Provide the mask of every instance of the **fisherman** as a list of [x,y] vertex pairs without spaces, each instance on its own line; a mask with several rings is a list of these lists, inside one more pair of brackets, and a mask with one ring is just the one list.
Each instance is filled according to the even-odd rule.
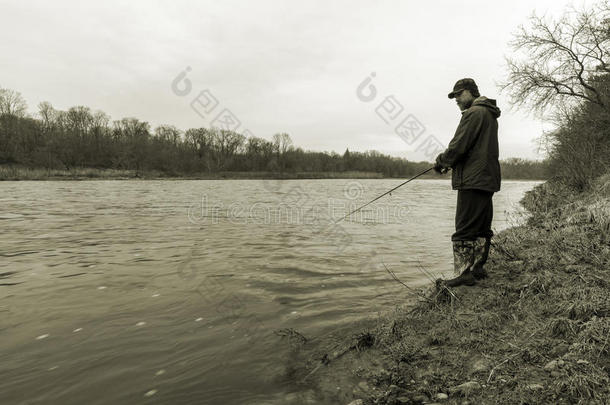
[[455,223],[455,232],[452,236],[455,278],[443,281],[447,286],[474,285],[478,279],[487,278],[487,273],[483,267],[486,262],[493,233],[491,227],[493,212],[492,199],[493,193],[500,190],[501,175],[498,157],[498,127],[497,118],[501,115],[495,100],[480,96],[478,88],[474,80],[470,78],[464,78],[456,82],[448,97],[455,100],[462,113],[461,119],[454,136],[446,150],[437,156],[434,170],[441,174],[452,168],[452,189],[458,190]]

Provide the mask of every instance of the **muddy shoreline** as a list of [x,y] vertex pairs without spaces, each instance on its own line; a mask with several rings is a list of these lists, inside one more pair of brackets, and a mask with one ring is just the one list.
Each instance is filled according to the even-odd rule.
[[317,386],[318,400],[333,403],[357,405],[370,404],[605,404],[610,402],[610,176],[605,176],[587,193],[571,194],[546,182],[524,196],[522,203],[532,214],[527,224],[508,229],[495,236],[487,267],[490,277],[471,287],[462,286],[447,292],[431,286],[425,290],[415,291],[405,288],[405,301],[418,303],[396,308],[379,319],[346,335],[329,336],[302,344],[295,351],[295,357],[300,359],[302,366],[292,370],[292,380],[298,383]]

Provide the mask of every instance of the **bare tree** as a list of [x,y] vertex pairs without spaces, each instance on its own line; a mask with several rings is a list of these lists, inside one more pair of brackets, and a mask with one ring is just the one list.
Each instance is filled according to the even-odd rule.
[[286,133],[280,133],[278,134],[274,134],[272,138],[273,139],[272,143],[277,154],[277,158],[279,165],[282,170],[286,168],[287,153],[293,149],[292,143],[293,144],[291,137]]
[[94,118],[90,108],[85,106],[75,106],[68,109],[65,116],[67,125],[69,130],[76,136],[80,139],[82,139],[89,135],[91,129],[93,125]]
[[160,125],[154,129],[154,133],[156,137],[162,140],[170,143],[175,146],[177,146],[181,138],[182,133],[179,129],[172,125]]
[[232,131],[221,129],[212,128],[212,132],[214,133],[216,149],[216,159],[219,169],[224,169],[232,163],[237,153],[242,152],[244,147],[246,138],[241,134]]
[[196,151],[199,159],[199,164],[207,169],[208,172],[212,172],[214,168],[214,151],[216,147],[216,140],[213,132],[205,128],[190,128],[185,133],[185,142],[188,148]]
[[288,133],[280,133],[278,134],[274,134],[272,138],[276,149],[279,155],[284,155],[288,151],[289,151],[292,146],[292,140]]
[[27,105],[21,94],[21,93],[8,89],[0,88],[0,114],[7,114],[14,115],[20,117],[24,117],[27,112]]
[[98,110],[93,115],[92,119],[92,123],[93,129],[98,131],[98,132],[107,130],[109,126],[110,120],[111,120],[109,115],[102,111]]
[[570,105],[585,101],[604,107],[609,103],[598,87],[598,78],[610,74],[610,1],[602,0],[589,10],[578,10],[571,8],[557,20],[532,15],[529,21],[529,26],[521,26],[511,44],[517,56],[507,59],[508,75],[506,82],[501,84],[502,90],[507,90],[514,105],[533,107],[534,111],[542,112],[549,107],[565,104]]
[[50,130],[54,124],[57,115],[57,111],[54,108],[51,103],[47,101],[43,101],[38,104],[38,108],[39,112],[38,113],[41,118],[43,126],[44,131],[46,132]]

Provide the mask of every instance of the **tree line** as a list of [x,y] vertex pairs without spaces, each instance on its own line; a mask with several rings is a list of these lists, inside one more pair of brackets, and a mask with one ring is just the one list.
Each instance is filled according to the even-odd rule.
[[[374,151],[360,152],[347,150],[343,153],[306,151],[294,145],[289,135],[285,133],[274,134],[270,140],[257,137],[247,137],[236,132],[217,128],[193,128],[183,131],[171,125],[161,125],[151,130],[149,123],[135,118],[112,120],[106,113],[83,106],[76,106],[64,111],[56,109],[48,102],[39,103],[36,117],[28,115],[26,102],[18,92],[0,88],[0,164],[9,164],[35,168],[70,170],[76,168],[89,168],[132,170],[137,172],[156,171],[172,176],[237,172],[296,173],[311,172],[374,172],[386,177],[401,177],[413,175],[430,166],[429,162],[413,162]],[[510,159],[502,163],[506,178],[544,179],[546,164],[522,159]]]
[[595,178],[610,171],[610,76],[610,0],[600,0],[586,8],[577,9],[571,6],[558,18],[543,17],[534,15],[519,30],[511,43],[515,51],[515,56],[508,59],[508,76],[503,86],[511,98],[514,105],[524,107],[550,119],[556,124],[555,129],[546,133],[543,139],[546,148],[550,179],[560,184],[579,191],[588,189]]

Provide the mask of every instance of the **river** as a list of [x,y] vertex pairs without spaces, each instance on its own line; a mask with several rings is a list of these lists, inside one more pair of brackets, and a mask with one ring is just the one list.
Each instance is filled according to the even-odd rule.
[[[371,318],[406,302],[406,289],[388,276],[384,264],[409,286],[420,287],[430,283],[421,267],[436,276],[451,275],[452,258],[451,245],[456,195],[446,180],[415,180],[342,222],[335,223],[342,215],[401,183],[397,180],[339,180],[93,181],[0,182],[0,333],[0,404],[299,404],[286,370],[288,348],[273,331],[291,327],[309,338]],[[505,181],[494,199],[494,229],[498,231],[519,222],[522,215],[517,201],[538,182]]]

